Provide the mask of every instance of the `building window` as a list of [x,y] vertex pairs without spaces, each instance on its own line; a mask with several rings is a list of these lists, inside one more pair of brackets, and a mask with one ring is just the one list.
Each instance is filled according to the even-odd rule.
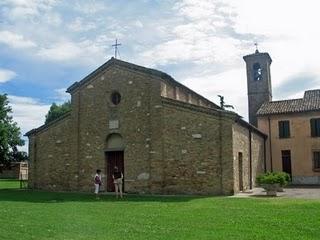
[[320,137],[320,118],[313,118],[315,119],[310,119],[311,133],[311,137]]
[[281,151],[282,161],[282,171],[287,173],[291,176],[290,177],[292,176],[291,159],[291,151],[289,150],[283,150]]
[[288,120],[284,121],[280,121],[278,122],[279,126],[279,138],[290,138],[290,124]]
[[313,170],[316,171],[320,171],[320,151],[314,151],[313,154]]
[[111,95],[111,101],[114,105],[118,105],[119,104],[121,100],[121,96],[119,92],[113,92]]
[[262,80],[262,69],[259,63],[255,63],[253,66],[254,79],[255,81],[259,81]]

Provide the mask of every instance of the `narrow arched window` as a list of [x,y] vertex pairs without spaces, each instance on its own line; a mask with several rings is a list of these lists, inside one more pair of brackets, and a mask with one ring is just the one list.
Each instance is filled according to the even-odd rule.
[[262,69],[259,63],[255,63],[253,66],[253,76],[255,81],[259,81],[262,80]]
[[111,101],[114,105],[118,105],[119,104],[121,100],[121,96],[119,92],[113,92],[111,95]]

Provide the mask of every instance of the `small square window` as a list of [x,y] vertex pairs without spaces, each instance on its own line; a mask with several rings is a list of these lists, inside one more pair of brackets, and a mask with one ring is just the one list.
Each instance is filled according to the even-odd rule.
[[314,119],[310,119],[310,120],[311,136],[314,137],[320,137],[320,118],[312,118]]
[[290,123],[287,119],[287,121],[280,121],[278,122],[279,128],[279,138],[290,138]]

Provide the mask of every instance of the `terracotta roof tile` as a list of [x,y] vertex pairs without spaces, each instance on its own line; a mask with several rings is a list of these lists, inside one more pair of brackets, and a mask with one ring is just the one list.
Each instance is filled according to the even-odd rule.
[[277,114],[294,113],[301,112],[316,111],[320,111],[320,89],[314,89],[316,90],[311,90],[305,91],[304,96],[303,98],[278,101],[274,101],[265,103],[261,106],[257,113],[257,115],[268,115]]

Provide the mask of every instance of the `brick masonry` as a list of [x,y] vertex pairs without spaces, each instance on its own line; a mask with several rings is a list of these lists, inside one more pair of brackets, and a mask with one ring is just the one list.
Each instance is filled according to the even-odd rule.
[[[179,83],[159,75],[138,70],[123,64],[117,64],[120,60],[109,60],[113,62],[97,73],[92,75],[76,87],[70,89],[72,108],[71,112],[52,123],[29,132],[30,176],[30,186],[35,188],[56,191],[64,190],[69,191],[82,191],[89,192],[93,190],[93,176],[97,168],[103,169],[103,180],[106,181],[105,171],[107,164],[105,152],[108,148],[108,135],[117,134],[123,138],[124,147],[125,191],[131,193],[178,194],[204,194],[208,195],[229,194],[238,191],[236,173],[237,169],[234,155],[236,151],[248,152],[248,143],[246,136],[247,127],[235,127],[238,116],[234,113],[222,110],[214,104]],[[259,134],[253,133],[252,153],[258,152],[259,157],[254,157],[254,166],[260,166],[263,160],[260,154],[264,139]],[[121,94],[121,103],[115,106],[111,101],[110,95],[115,91]],[[260,171],[259,167],[253,167],[254,171]],[[241,149],[236,148],[241,141]],[[244,158],[246,168],[248,159]]]

